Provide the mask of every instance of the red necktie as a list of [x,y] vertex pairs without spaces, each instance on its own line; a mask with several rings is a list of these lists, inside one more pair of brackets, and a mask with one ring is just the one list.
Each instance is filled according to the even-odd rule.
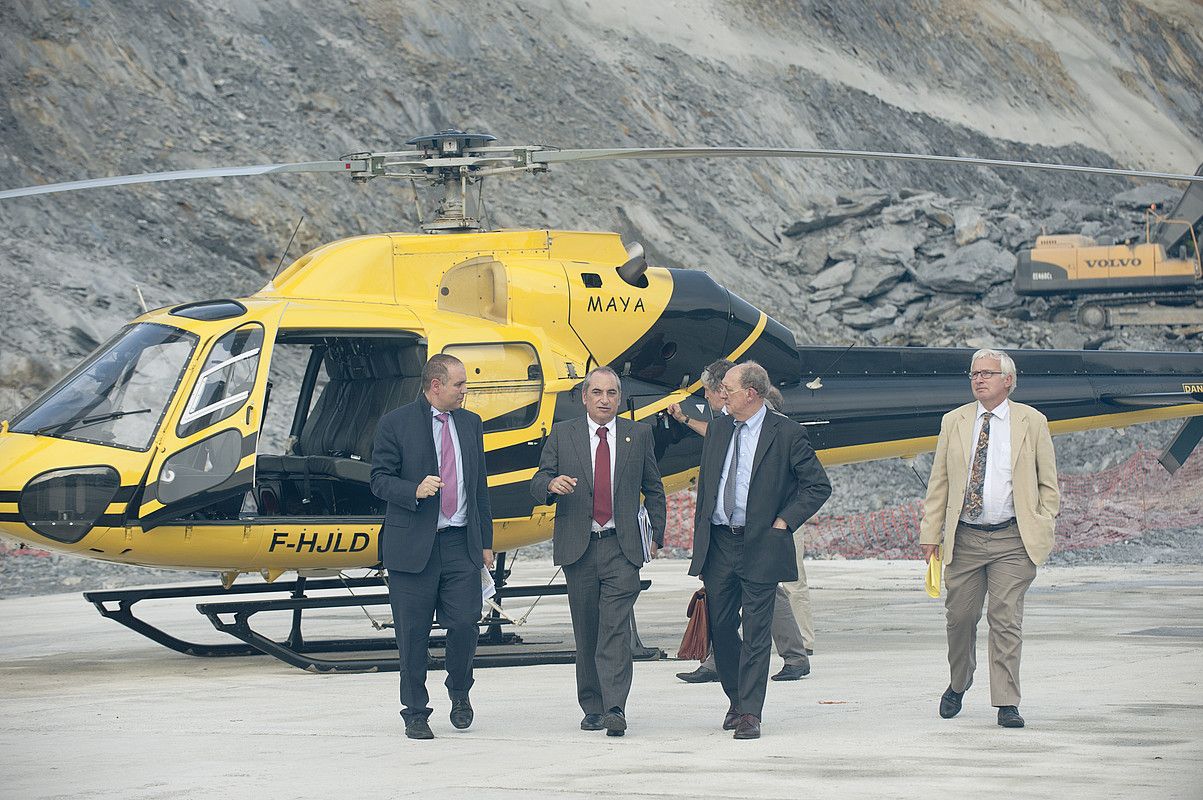
[[607,432],[607,427],[598,427],[597,434],[599,439],[596,451],[594,470],[594,495],[593,518],[599,526],[603,526],[612,519],[612,500],[610,466],[610,450],[606,436]]

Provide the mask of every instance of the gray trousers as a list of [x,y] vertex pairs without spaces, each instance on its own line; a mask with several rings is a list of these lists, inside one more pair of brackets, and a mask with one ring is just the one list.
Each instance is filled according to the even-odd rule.
[[622,552],[616,534],[600,539],[591,539],[585,552],[575,563],[563,565],[576,648],[576,673],[578,701],[585,714],[602,714],[613,708],[625,710],[633,675],[630,616],[640,590],[639,568],[630,562]]
[[945,566],[944,574],[950,683],[954,691],[963,692],[971,686],[976,665],[976,631],[986,598],[989,642],[991,702],[993,706],[1018,706],[1021,700],[1019,674],[1022,643],[1022,622],[1025,594],[1036,575],[1036,567],[1027,554],[1016,525],[994,532],[977,531],[962,524],[958,526],[952,561]]

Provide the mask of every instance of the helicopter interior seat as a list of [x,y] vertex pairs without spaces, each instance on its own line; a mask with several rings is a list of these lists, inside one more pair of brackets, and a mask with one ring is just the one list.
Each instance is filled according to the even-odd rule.
[[[290,454],[259,456],[258,469],[263,477],[260,506],[266,514],[272,506],[295,507],[285,495],[299,496],[306,514],[343,513],[359,507],[376,505],[369,491],[372,449],[377,422],[385,412],[411,401],[419,393],[424,352],[418,345],[331,347],[323,360],[329,379],[313,407]],[[270,496],[274,484],[283,482],[291,486],[280,485],[280,497]]]

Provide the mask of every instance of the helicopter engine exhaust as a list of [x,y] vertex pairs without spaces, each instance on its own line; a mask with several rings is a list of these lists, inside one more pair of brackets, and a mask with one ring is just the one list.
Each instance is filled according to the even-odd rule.
[[628,284],[639,287],[646,285],[644,274],[648,267],[643,246],[637,242],[633,242],[625,247],[628,259],[623,265],[618,268],[618,274]]

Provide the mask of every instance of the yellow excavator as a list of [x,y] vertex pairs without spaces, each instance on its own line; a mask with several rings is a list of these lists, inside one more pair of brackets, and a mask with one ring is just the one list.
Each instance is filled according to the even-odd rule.
[[[1018,295],[1082,297],[1075,302],[1074,315],[1081,324],[1100,329],[1120,325],[1186,325],[1203,330],[1203,265],[1200,254],[1200,240],[1203,236],[1203,184],[1193,182],[1169,213],[1162,215],[1152,206],[1145,213],[1145,242],[1104,245],[1084,235],[1039,236],[1033,249],[1020,252],[1013,284]],[[1195,175],[1203,175],[1202,164]]]

